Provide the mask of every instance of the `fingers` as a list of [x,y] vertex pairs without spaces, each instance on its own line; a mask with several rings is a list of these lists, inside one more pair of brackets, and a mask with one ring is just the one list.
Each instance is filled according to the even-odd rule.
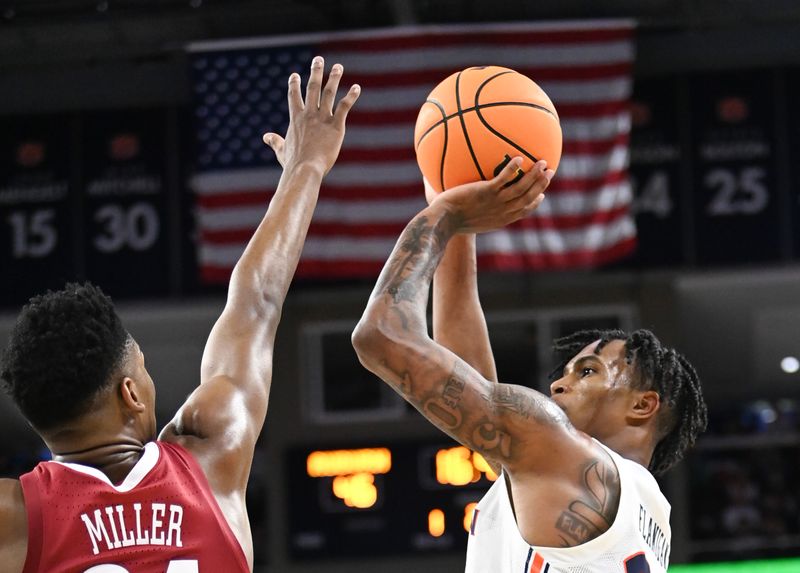
[[332,67],[320,100],[320,110],[333,114],[333,105],[338,89],[343,70],[342,65],[337,63]]
[[300,111],[304,108],[301,93],[301,88],[300,86],[301,82],[299,74],[295,73],[290,75],[288,82],[288,106],[290,119],[296,115]]
[[277,134],[272,132],[268,132],[263,135],[262,140],[273,149],[277,150],[282,148],[284,143],[284,138]]
[[334,113],[336,119],[342,126],[344,123],[348,113],[360,95],[361,89],[358,84],[354,84],[338,104]]
[[517,156],[508,161],[508,162],[498,174],[491,180],[491,184],[500,189],[511,183],[517,178],[519,177],[519,171],[523,161],[522,157]]
[[306,90],[305,106],[312,106],[312,109],[317,109],[320,105],[320,96],[324,66],[324,59],[320,56],[315,56],[312,61],[310,74]]
[[547,188],[555,172],[546,168],[546,161],[540,160],[518,181],[506,188],[499,191],[498,196],[506,200],[507,207],[513,211],[519,210],[520,217],[527,216],[540,205],[544,197],[544,192]]
[[544,200],[546,195],[543,193],[538,194],[532,202],[523,208],[521,218],[528,216],[540,206]]
[[264,134],[262,138],[265,144],[272,148],[279,160],[281,160],[285,139],[277,134],[269,132],[269,133]]
[[519,195],[528,191],[529,188],[534,185],[542,185],[545,189],[549,184],[549,182],[555,171],[547,169],[547,162],[544,160],[539,160],[525,173],[523,177],[518,178],[518,181],[515,181],[513,187],[510,184],[507,191],[504,190],[509,199]]

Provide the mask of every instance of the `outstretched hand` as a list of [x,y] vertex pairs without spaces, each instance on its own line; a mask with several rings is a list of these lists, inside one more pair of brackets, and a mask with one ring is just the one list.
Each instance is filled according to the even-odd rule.
[[530,215],[544,200],[544,192],[548,186],[555,172],[547,168],[545,160],[540,160],[527,172],[520,177],[519,170],[522,160],[520,156],[511,160],[496,177],[490,180],[468,183],[447,190],[432,198],[426,187],[426,196],[432,205],[439,204],[454,214],[458,233],[478,233],[498,229]]
[[354,84],[335,107],[334,104],[343,69],[341,64],[334,64],[323,90],[324,62],[322,56],[316,56],[312,62],[310,75],[306,89],[305,102],[302,97],[300,76],[295,72],[289,77],[288,104],[290,121],[285,138],[271,132],[264,134],[263,141],[273,149],[282,167],[286,168],[304,163],[318,167],[324,175],[329,171],[338,156],[345,133],[345,121],[348,113],[360,94],[360,86]]

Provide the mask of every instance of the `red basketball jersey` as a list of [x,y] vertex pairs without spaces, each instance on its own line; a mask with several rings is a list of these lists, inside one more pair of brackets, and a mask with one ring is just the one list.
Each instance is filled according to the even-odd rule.
[[121,484],[113,485],[105,475],[97,469],[77,464],[53,462],[41,462],[33,471],[21,477],[28,518],[28,553],[23,573],[228,573],[250,572],[245,555],[216,502],[204,473],[191,454],[181,446],[164,442],[151,442],[146,445],[144,454]]

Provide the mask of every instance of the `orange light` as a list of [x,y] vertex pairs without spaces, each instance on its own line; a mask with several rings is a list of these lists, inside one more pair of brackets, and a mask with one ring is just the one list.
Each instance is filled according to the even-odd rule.
[[362,509],[374,506],[377,500],[377,489],[374,484],[374,476],[369,473],[359,473],[351,476],[338,476],[334,478],[332,486],[334,495],[343,500],[348,507],[354,507]]
[[477,452],[473,452],[462,446],[438,450],[435,457],[436,471],[436,478],[439,483],[447,485],[461,486],[478,481],[483,473],[489,481],[495,481],[498,477],[491,468],[483,456]]
[[475,508],[477,506],[477,502],[471,502],[466,505],[464,509],[464,513],[463,524],[465,531],[470,532]]
[[440,537],[445,531],[445,516],[443,511],[439,509],[432,509],[428,515],[428,530],[431,536],[436,537]]
[[475,470],[472,462],[470,458],[471,454],[470,450],[462,446],[439,450],[436,455],[436,478],[439,483],[449,485],[462,486],[474,481]]
[[321,477],[344,476],[361,473],[378,474],[386,474],[391,468],[391,451],[387,448],[361,448],[363,449],[320,451],[314,451],[307,456],[307,472],[310,477]]
[[493,482],[497,480],[498,476],[491,468],[488,463],[482,455],[477,452],[473,452],[473,464],[476,469],[480,472],[484,473],[487,479]]

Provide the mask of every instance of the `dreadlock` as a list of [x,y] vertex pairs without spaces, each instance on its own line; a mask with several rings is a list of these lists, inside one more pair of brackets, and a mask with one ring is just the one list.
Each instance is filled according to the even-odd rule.
[[554,341],[554,350],[562,356],[562,363],[551,373],[551,378],[557,378],[569,360],[587,345],[599,340],[594,352],[598,355],[605,345],[614,340],[624,340],[626,362],[634,366],[636,374],[634,382],[638,390],[654,390],[659,394],[662,406],[657,419],[658,442],[649,465],[650,472],[660,476],[677,463],[694,443],[698,435],[705,430],[707,423],[707,409],[703,396],[699,378],[694,368],[685,357],[672,348],[666,348],[650,330],[641,329],[630,333],[619,330],[583,330]]

